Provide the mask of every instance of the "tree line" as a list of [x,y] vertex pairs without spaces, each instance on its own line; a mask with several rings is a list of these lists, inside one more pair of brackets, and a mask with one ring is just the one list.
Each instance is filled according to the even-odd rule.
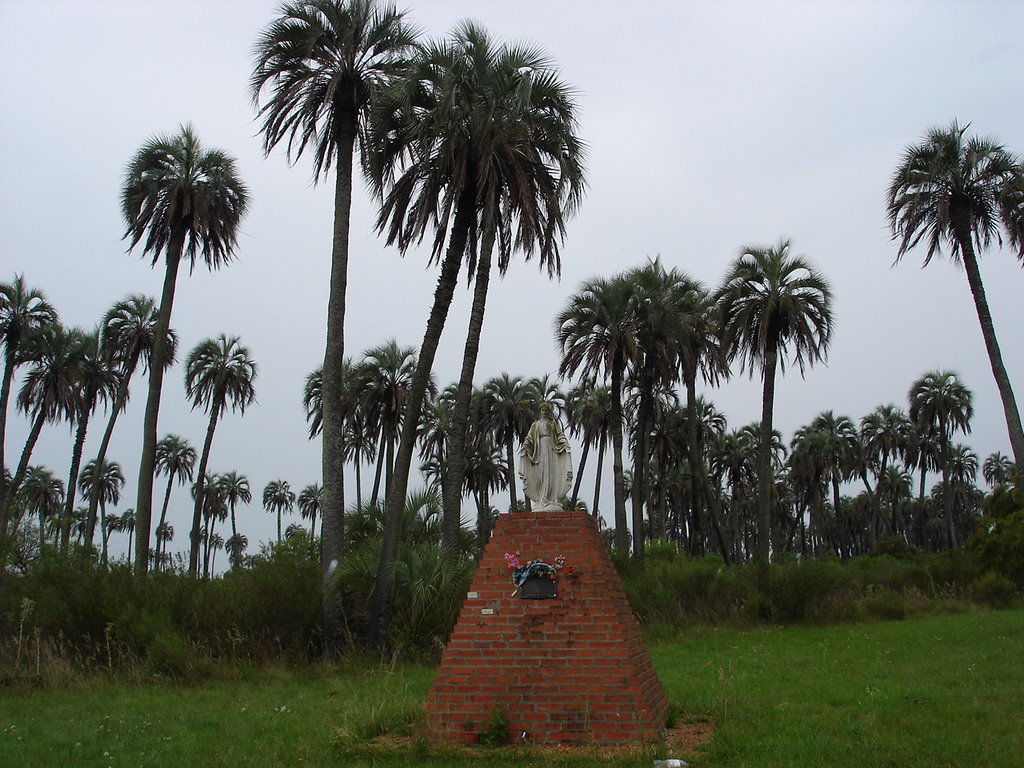
[[[462,267],[475,285],[460,377],[450,396],[450,421],[442,476],[444,537],[454,539],[461,517],[460,503],[472,444],[473,383],[490,271],[503,272],[516,254],[557,276],[565,226],[584,196],[586,148],[578,134],[576,99],[547,54],[532,46],[502,44],[476,24],[464,22],[443,39],[423,42],[402,11],[375,0],[302,0],[283,5],[256,43],[250,89],[267,155],[282,145],[290,162],[312,155],[314,180],[334,179],[335,205],[325,350],[319,377],[322,456],[322,554],[324,633],[328,655],[337,648],[344,621],[329,585],[344,546],[347,377],[344,335],[351,202],[355,156],[379,205],[376,230],[402,252],[425,241],[440,272],[422,342],[414,359],[403,416],[378,450],[390,451],[383,488],[383,530],[368,634],[371,647],[379,647],[388,623],[393,566],[422,417],[428,406],[434,357]],[[685,275],[653,263],[628,275],[595,279],[580,287],[555,322],[563,355],[560,376],[609,388],[608,415],[613,458],[615,546],[642,555],[646,525],[654,536],[672,529],[698,551],[716,539],[724,554],[728,547],[713,492],[714,468],[702,460],[696,377],[712,383],[728,376],[733,365],[763,380],[762,417],[750,442],[755,452],[753,534],[733,536],[732,556],[752,551],[766,571],[778,498],[773,413],[775,380],[789,363],[803,370],[826,358],[832,334],[831,289],[825,278],[783,238],[776,244],[744,247],[718,290],[709,293]],[[165,266],[164,287],[155,315],[136,509],[135,569],[141,578],[148,568],[162,376],[173,354],[170,320],[180,262],[218,268],[234,258],[239,224],[248,209],[248,193],[227,153],[203,147],[191,127],[146,141],[129,163],[120,199],[130,246]],[[1024,434],[977,270],[976,251],[1004,241],[1024,260],[1024,171],[1018,158],[993,141],[971,137],[956,122],[908,148],[891,180],[886,201],[899,259],[925,241],[928,261],[944,247],[965,266],[1005,413],[1017,477],[1024,466]],[[662,406],[677,377],[686,389],[687,507],[671,504],[665,483],[669,465],[652,466]],[[942,501],[947,545],[957,542],[954,493],[949,481],[951,423],[939,420],[940,461],[946,487]],[[842,553],[856,550],[850,518],[833,489],[831,503],[836,532],[828,545]],[[196,383],[211,416],[207,443],[227,403]],[[196,495],[189,570],[196,571],[203,492]],[[624,431],[625,393],[636,390],[633,428]],[[635,458],[628,483],[623,456],[628,436]],[[806,542],[820,547],[827,538],[823,521]],[[884,514],[875,510],[872,536],[882,534]],[[828,503],[815,501],[818,520],[826,519]],[[16,471],[5,493],[25,479]],[[626,493],[632,497],[631,522],[626,519]],[[244,408],[245,394],[229,407]]]

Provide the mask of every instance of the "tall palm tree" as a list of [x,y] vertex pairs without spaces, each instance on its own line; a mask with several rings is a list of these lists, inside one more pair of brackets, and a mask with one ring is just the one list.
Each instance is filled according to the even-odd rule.
[[[107,462],[96,472],[91,460],[83,469],[78,479],[78,486],[84,497],[88,499],[97,498],[100,514],[100,524],[102,540],[102,563],[107,563],[107,533],[108,523],[106,513],[107,504],[117,504],[120,499],[121,490],[126,482],[120,466],[117,462]],[[90,529],[87,533],[87,544],[91,546],[93,533]]]
[[232,532],[232,536],[237,536],[237,525],[235,512],[238,503],[251,503],[252,497],[248,478],[233,471],[218,475],[218,482],[222,496],[227,506],[230,517]]
[[949,127],[930,129],[921,142],[907,147],[892,178],[887,193],[887,211],[894,238],[900,241],[896,262],[924,239],[927,247],[924,262],[925,267],[946,243],[953,262],[964,267],[1003,408],[1013,454],[1020,476],[1024,479],[1024,430],[1011,383],[1002,358],[975,251],[987,249],[993,241],[1002,246],[1004,233],[1018,259],[1024,263],[1024,163],[992,139],[967,136],[969,125],[961,127],[954,120]]
[[[91,416],[99,402],[107,402],[114,398],[118,382],[116,373],[102,352],[100,332],[99,327],[91,333],[77,332],[74,340],[79,346],[77,361],[77,372],[75,384],[78,394],[74,421],[77,425],[73,444],[67,496],[65,500],[65,515],[69,520],[74,507],[76,485],[79,473],[83,449]],[[92,545],[92,536],[97,518],[91,516],[88,521],[89,531],[88,547]],[[70,532],[68,528],[63,540],[66,542]],[[94,468],[98,471],[103,468],[93,463]]]
[[[157,445],[155,455],[155,474],[167,474],[168,479],[163,501],[157,531],[165,523],[171,491],[175,483],[180,484],[192,481],[197,455],[196,449],[185,439],[173,434],[167,434]],[[161,562],[161,551],[162,539],[156,538],[156,562]]]
[[995,488],[996,486],[1009,484],[1012,480],[1014,466],[1012,461],[1002,453],[997,451],[991,454],[985,459],[982,470],[985,481],[990,487]]
[[131,562],[131,558],[133,551],[133,546],[135,527],[135,516],[134,509],[130,508],[121,514],[118,525],[120,531],[129,533],[129,539],[127,553],[129,565]]
[[257,367],[248,350],[237,336],[228,337],[222,334],[216,339],[206,339],[193,348],[186,361],[185,383],[187,396],[191,399],[193,409],[203,406],[209,413],[209,422],[197,474],[197,490],[190,536],[191,546],[189,571],[192,576],[198,575],[200,534],[202,519],[205,477],[215,430],[220,416],[229,408],[244,415],[245,410],[255,399],[254,381],[257,374]]
[[631,367],[630,374],[639,394],[635,425],[634,475],[632,507],[633,517],[633,554],[638,557],[643,555],[643,536],[638,534],[643,528],[643,504],[647,495],[646,468],[650,458],[648,444],[656,392],[661,388],[674,386],[679,378],[682,341],[689,313],[700,286],[691,278],[674,269],[666,270],[659,259],[653,259],[643,266],[631,269],[622,278],[633,284],[635,292],[632,307],[635,314],[638,355]]
[[33,466],[28,469],[24,481],[17,492],[26,512],[35,513],[38,518],[40,550],[45,545],[45,537],[46,521],[57,516],[60,510],[65,494],[64,483],[43,466]]
[[412,347],[400,347],[394,339],[365,351],[363,361],[353,369],[354,389],[371,428],[378,432],[377,450],[378,458],[370,505],[376,505],[382,478],[386,489],[393,471],[395,446],[401,430],[416,364],[416,353]]
[[10,486],[17,490],[25,476],[30,459],[45,422],[72,421],[79,410],[79,392],[77,386],[82,347],[79,341],[79,331],[62,327],[58,322],[36,329],[21,345],[21,355],[32,362],[24,376],[17,400],[18,409],[30,417],[31,423],[29,435]]
[[202,525],[199,539],[202,545],[203,579],[209,578],[210,569],[210,546],[216,523],[221,522],[228,518],[229,510],[225,494],[225,487],[219,475],[213,474],[207,474],[202,479],[202,483],[197,482],[193,487],[193,496],[198,496],[201,490],[202,497],[198,500],[201,505]]
[[5,449],[6,423],[11,389],[16,367],[29,360],[18,355],[25,339],[35,331],[59,321],[58,313],[40,290],[27,286],[23,275],[16,275],[12,282],[0,282],[0,341],[4,349],[4,366],[2,383],[0,387],[0,503],[5,507],[0,512],[0,535],[7,513],[4,498],[7,488]]
[[316,536],[316,520],[318,515],[322,509],[323,491],[322,487],[316,483],[305,486],[297,497],[297,504],[302,518],[310,520],[310,541],[314,540]]
[[173,525],[168,522],[163,522],[156,527],[155,534],[157,545],[155,553],[154,562],[156,570],[162,570],[165,565],[170,562],[170,557],[166,551],[166,547],[167,543],[173,540],[175,532]]
[[803,441],[810,441],[810,450],[800,451],[806,456],[821,484],[831,487],[837,534],[837,544],[840,556],[845,558],[851,556],[847,525],[844,518],[839,487],[857,472],[861,459],[860,439],[853,421],[847,416],[837,416],[830,410],[817,415],[808,425],[797,430],[793,442],[795,453]]
[[[908,394],[909,406],[909,416],[921,432],[935,436],[939,445],[939,467],[942,473],[943,487],[949,489],[949,453],[951,438],[954,431],[970,432],[970,421],[973,415],[973,395],[953,371],[933,371],[925,374],[913,383]],[[953,548],[958,545],[952,515],[952,493],[943,493],[943,499],[946,528],[947,546]]]
[[759,368],[763,381],[762,412],[759,441],[756,556],[762,589],[767,589],[769,549],[771,474],[771,447],[776,369],[785,374],[786,356],[789,351],[803,376],[806,367],[826,358],[833,328],[831,290],[828,282],[804,257],[792,255],[790,240],[782,239],[776,245],[745,247],[732,264],[716,297],[723,356],[730,361],[739,358],[741,370],[749,371],[751,378]]
[[339,650],[344,630],[338,602],[329,598],[328,579],[341,554],[343,530],[344,415],[340,408],[343,392],[344,330],[352,191],[352,169],[356,144],[360,142],[365,163],[367,145],[360,137],[379,92],[413,51],[416,34],[393,5],[370,0],[299,0],[281,7],[279,17],[267,27],[257,45],[250,87],[255,105],[264,91],[269,95],[259,110],[266,154],[285,140],[290,162],[298,159],[308,146],[314,156],[314,180],[326,178],[335,165],[334,225],[323,372],[324,402],[323,420],[322,483],[325,490],[322,558],[325,649],[330,656]]
[[[140,362],[147,371],[154,345],[157,311],[154,300],[144,295],[132,294],[112,305],[105,315],[101,330],[101,346],[104,357],[117,375],[117,388],[110,411],[110,415],[95,458],[94,466],[97,470],[103,466],[118,416],[125,410],[129,396],[130,382]],[[177,352],[177,337],[174,331],[168,327],[166,345],[165,370],[175,363]],[[96,520],[96,499],[91,499],[89,509],[89,520]]]
[[130,250],[142,243],[143,254],[151,257],[153,266],[164,256],[165,274],[150,356],[148,393],[144,421],[136,510],[138,531],[135,568],[137,575],[144,576],[149,562],[149,540],[151,529],[153,483],[159,407],[163,378],[172,350],[169,341],[170,322],[179,265],[184,257],[189,262],[190,274],[199,258],[212,270],[229,262],[234,256],[240,224],[248,208],[248,193],[237,173],[235,161],[221,150],[204,148],[190,126],[182,126],[177,134],[150,138],[133,157],[128,166],[122,188],[122,211]]
[[[467,272],[477,279],[453,420],[448,483],[452,492],[459,487],[474,370],[485,308],[492,250],[496,247],[498,271],[504,272],[514,251],[536,256],[550,276],[560,273],[559,249],[566,219],[574,213],[583,194],[582,143],[576,136],[575,102],[549,59],[539,49],[497,45],[481,27],[465,21],[445,40],[428,44],[388,94],[373,122],[375,152],[370,177],[382,200],[378,226],[403,252],[432,230],[432,259],[445,253],[410,398],[410,420],[404,427],[393,487],[389,498],[380,572],[384,575],[396,541],[398,519],[405,498],[418,419],[434,357],[464,258],[468,255]],[[446,493],[448,526],[457,521],[456,492]]]
[[571,295],[562,311],[555,318],[556,340],[561,349],[562,358],[558,375],[565,377],[578,374],[585,380],[607,380],[610,385],[610,428],[612,440],[615,537],[615,547],[621,553],[629,552],[629,534],[626,515],[623,469],[623,383],[627,370],[635,365],[640,356],[636,335],[636,315],[633,311],[634,287],[620,275],[612,279],[596,278],[586,281]]
[[281,544],[282,538],[281,516],[283,512],[291,513],[295,502],[295,495],[287,481],[282,480],[270,481],[264,488],[262,497],[264,509],[277,514],[277,543]]
[[608,387],[597,385],[593,381],[585,380],[569,391],[566,412],[569,429],[581,440],[583,447],[579,466],[570,501],[570,505],[574,507],[578,498],[585,466],[591,448],[596,448],[597,456],[596,479],[591,511],[595,517],[599,516],[600,481],[602,477],[603,463],[610,427],[611,394]]

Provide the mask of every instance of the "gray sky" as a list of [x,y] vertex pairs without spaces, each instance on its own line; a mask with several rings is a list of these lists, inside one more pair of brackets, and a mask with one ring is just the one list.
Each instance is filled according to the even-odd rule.
[[[777,383],[776,424],[786,439],[826,408],[858,419],[882,403],[904,405],[909,384],[927,370],[954,369],[975,394],[974,432],[967,440],[981,457],[1009,449],[1005,423],[964,274],[943,259],[922,270],[915,252],[897,267],[884,213],[884,190],[904,148],[931,127],[956,119],[1024,153],[1023,5],[1007,2],[720,3],[420,0],[410,3],[410,18],[429,36],[442,36],[463,18],[474,18],[499,39],[534,42],[546,50],[579,94],[581,133],[589,145],[589,192],[567,235],[561,281],[549,281],[533,263],[516,262],[503,281],[492,281],[477,376],[478,383],[503,371],[529,377],[557,371],[551,319],[583,279],[610,275],[660,254],[663,261],[715,286],[742,245],[774,243],[783,234],[832,281],[837,329],[828,363],[810,370],[805,381],[793,370]],[[118,193],[125,165],[144,140],[190,121],[206,146],[221,148],[236,157],[253,202],[241,234],[237,261],[219,272],[180,273],[173,317],[183,356],[200,340],[223,333],[240,335],[258,364],[257,403],[243,417],[228,413],[219,424],[209,468],[247,474],[257,500],[268,480],[287,479],[296,490],[319,478],[319,445],[308,441],[301,406],[303,379],[322,361],[334,185],[313,186],[307,159],[291,169],[280,152],[264,159],[247,90],[253,43],[275,14],[276,1],[0,1],[0,87],[6,107],[0,131],[0,280],[20,273],[45,292],[66,323],[92,327],[111,304],[132,291],[158,296],[164,269],[125,251]],[[422,252],[401,257],[372,234],[374,207],[362,187],[354,200],[346,348],[353,355],[392,337],[418,349],[437,277]],[[982,256],[982,271],[1009,375],[1024,399],[1024,275],[1011,253],[995,249]],[[118,512],[134,505],[145,388],[140,378],[108,452],[129,478]],[[166,378],[158,433],[178,432],[201,448],[207,416],[188,410],[180,364]],[[760,418],[760,383],[739,375],[707,394],[735,428]],[[459,289],[434,370],[441,385],[457,378],[471,296]],[[66,479],[71,440],[67,427],[47,427],[32,458]],[[274,519],[257,502],[239,515],[252,550],[273,535]],[[181,488],[172,497],[173,550],[187,547],[189,495]],[[7,452],[15,464],[27,434],[27,420],[11,410]],[[104,416],[99,415],[85,448],[94,456]]]

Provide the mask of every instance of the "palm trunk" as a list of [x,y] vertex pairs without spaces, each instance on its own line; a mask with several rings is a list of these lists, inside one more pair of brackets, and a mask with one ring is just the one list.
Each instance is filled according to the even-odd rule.
[[506,443],[507,476],[510,501],[509,511],[512,512],[518,511],[518,503],[516,493],[516,481],[517,475],[514,462],[513,443],[511,434]]
[[642,560],[644,551],[644,504],[647,496],[646,479],[646,469],[648,462],[647,448],[653,392],[653,382],[642,377],[638,382],[640,389],[640,397],[637,418],[634,462],[634,478],[632,492],[632,529],[633,533],[632,550],[634,557]]
[[[131,365],[122,372],[122,379],[119,385],[117,394],[94,462],[92,481],[94,487],[99,483],[100,475],[100,470],[104,462],[116,421],[127,399],[130,381],[137,363],[133,360]],[[88,516],[88,520],[95,520],[97,512],[98,499],[90,496]],[[69,516],[73,509],[73,502],[65,504],[65,511]]]
[[1012,387],[1003,361],[985,291],[969,230],[962,221],[954,221],[954,227],[970,289],[973,297],[990,363],[1002,404],[1011,446],[1018,472],[1018,488],[1024,488],[1024,430]]
[[[32,453],[40,435],[46,416],[45,412],[41,407],[34,418],[28,439],[22,453],[16,473],[11,484],[11,491],[12,495],[19,489],[27,474],[28,466]],[[0,468],[0,473],[2,473],[2,468]]]
[[621,555],[629,552],[629,534],[627,526],[623,472],[623,459],[622,406],[621,402],[622,384],[622,371],[621,366],[613,363],[612,372],[611,413],[610,413],[613,450],[613,482],[615,529],[615,549]]
[[698,440],[695,384],[696,372],[685,371],[685,383],[687,394],[687,443],[690,465],[691,516],[692,527],[689,553],[695,556],[701,556],[705,553],[704,539],[705,539],[700,487],[705,484],[704,464]]
[[353,94],[339,93],[339,99],[345,100],[339,115],[341,127],[336,138],[336,168],[334,222],[329,293],[326,324],[326,341],[322,372],[322,484],[324,489],[321,570],[324,653],[329,660],[338,657],[344,640],[344,626],[340,602],[330,587],[330,577],[340,560],[344,538],[344,412],[342,398],[344,391],[343,368],[345,346],[344,340],[352,190],[352,168],[357,126],[357,114]]
[[156,529],[156,559],[158,566],[163,548],[163,543],[159,536],[159,533],[165,523],[174,476],[172,471],[169,476],[158,525]]
[[607,444],[607,431],[602,430],[599,441],[595,485],[592,514],[596,517],[600,515],[599,508],[599,504],[601,484],[603,472],[603,467]]
[[107,530],[108,529],[106,512],[105,507],[105,503],[101,499],[100,506],[100,520],[101,530],[102,550],[101,561],[104,567],[106,566],[108,558],[107,547],[107,541],[108,537]]
[[168,332],[174,297],[177,273],[184,244],[185,233],[180,229],[174,233],[166,255],[167,261],[160,306],[156,318],[153,347],[150,358],[150,373],[147,403],[145,412],[136,508],[136,524],[138,528],[136,539],[135,573],[138,578],[146,575],[149,559],[149,541],[151,533],[152,501],[159,410],[163,378],[169,356]]
[[[65,505],[64,510],[66,519],[70,520],[70,515],[74,508],[75,497],[77,488],[77,478],[81,463],[81,459],[89,421],[89,412],[83,412],[80,416],[72,452],[68,483],[66,487]],[[92,530],[95,525],[95,518],[87,520],[89,525],[87,545],[91,546],[93,534]],[[68,527],[68,539],[71,531]],[[89,393],[86,397],[88,402]]]
[[198,576],[202,524],[206,489],[205,485],[207,468],[214,434],[219,415],[223,405],[221,398],[215,397],[210,406],[211,414],[197,475],[192,523],[190,535],[189,575],[194,577]]
[[[491,265],[491,258],[495,235],[494,225],[488,227],[476,266],[474,293],[460,377],[457,387],[447,448],[448,468],[444,478],[442,497],[443,501],[442,540],[444,547],[456,546],[461,518],[462,484],[466,467],[466,449],[474,375],[485,312]],[[481,551],[486,539],[481,538]]]
[[[5,364],[2,385],[0,385],[0,502],[5,501],[7,489],[3,469],[6,465],[5,449],[6,429],[6,423],[8,411],[10,394],[16,365],[17,340],[6,339],[5,354]],[[4,526],[0,529],[0,533],[6,525],[6,503],[4,503],[3,518],[0,522]]]
[[459,200],[447,251],[442,263],[434,298],[407,401],[395,470],[386,500],[383,539],[380,559],[377,568],[366,643],[371,650],[381,650],[387,629],[391,583],[391,565],[397,545],[402,509],[404,504],[415,446],[417,429],[437,349],[458,280],[458,276],[475,212],[473,185],[469,184]]
[[376,464],[375,476],[369,504],[372,507],[377,504],[379,496],[379,491],[383,474],[386,453],[385,448],[385,428],[382,424],[378,444],[378,458]]
[[590,448],[590,442],[584,439],[582,453],[575,481],[573,487],[571,499],[571,507],[575,509],[582,480],[583,475],[588,457]]
[[758,458],[757,535],[755,553],[758,585],[764,595],[769,594],[769,582],[770,578],[769,565],[770,549],[769,538],[771,526],[770,511],[770,497],[772,485],[771,460],[771,440],[773,432],[773,414],[777,351],[776,335],[769,329],[768,343],[764,359],[764,381],[762,403],[761,437]]

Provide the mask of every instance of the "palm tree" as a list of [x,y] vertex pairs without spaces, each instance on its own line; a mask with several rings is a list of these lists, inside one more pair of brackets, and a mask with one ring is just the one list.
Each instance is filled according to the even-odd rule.
[[176,135],[153,137],[142,146],[129,163],[122,188],[122,211],[126,224],[125,238],[130,240],[130,250],[143,243],[143,255],[150,255],[154,267],[162,254],[165,262],[165,277],[153,335],[154,339],[149,362],[149,388],[145,413],[136,509],[138,530],[135,568],[138,576],[145,575],[148,564],[158,414],[163,378],[172,351],[169,341],[170,321],[179,264],[184,256],[189,262],[190,273],[200,257],[211,270],[226,264],[234,256],[240,224],[248,208],[247,190],[238,176],[234,160],[220,150],[205,150],[190,126],[183,126]]
[[483,383],[481,406],[484,412],[484,423],[496,443],[504,448],[505,454],[507,475],[505,479],[509,495],[509,511],[516,511],[518,507],[516,488],[515,463],[513,453],[514,445],[525,437],[531,420],[524,383],[522,378],[503,373]]
[[[120,499],[121,490],[126,482],[120,466],[117,462],[106,462],[97,472],[91,460],[83,469],[78,479],[78,486],[84,497],[88,499],[96,498],[100,511],[100,519],[101,533],[103,537],[102,548],[102,563],[107,563],[107,533],[108,523],[106,513],[107,504],[116,505]],[[87,530],[87,545],[91,546],[93,531]]]
[[227,501],[225,497],[225,487],[219,475],[213,474],[208,474],[201,478],[202,482],[198,482],[194,485],[192,490],[194,498],[200,505],[202,518],[199,540],[202,544],[203,579],[209,578],[211,538],[217,522],[222,522],[228,517],[229,511]]
[[297,502],[302,518],[310,520],[310,541],[314,540],[316,536],[316,519],[322,508],[323,490],[319,484],[315,483],[305,486],[298,495]]
[[233,569],[240,568],[243,564],[243,559],[244,553],[248,545],[248,538],[243,534],[233,534],[225,543],[225,548]]
[[[185,439],[176,435],[168,434],[157,445],[155,455],[155,474],[166,474],[168,479],[163,501],[157,531],[165,524],[172,487],[176,483],[181,484],[192,480],[197,454],[193,446]],[[156,540],[156,562],[161,563],[161,546],[163,542],[158,536]]]
[[831,487],[837,534],[837,546],[841,557],[845,558],[851,555],[847,524],[843,517],[840,493],[840,486],[857,472],[861,459],[860,441],[853,421],[847,416],[837,416],[830,410],[817,415],[810,424],[797,430],[793,442],[795,454],[803,441],[810,441],[810,450],[801,451],[813,467],[814,473],[822,484]]
[[[949,489],[949,448],[953,431],[970,432],[970,421],[973,415],[972,393],[958,378],[953,371],[933,371],[925,374],[913,383],[908,394],[910,418],[922,433],[934,435],[939,445],[939,467],[942,473],[943,487]],[[947,546],[954,549],[957,545],[955,530],[952,518],[952,494],[943,493],[944,517],[946,525]]]
[[619,276],[612,279],[595,278],[583,283],[555,319],[556,339],[562,354],[558,375],[565,377],[579,373],[583,379],[597,381],[600,375],[610,382],[610,427],[613,449],[615,547],[621,553],[629,552],[629,534],[626,515],[623,469],[623,427],[622,402],[623,382],[627,369],[634,367],[640,356],[636,335],[636,315],[633,309],[634,290],[633,285]]
[[[155,533],[157,544],[155,555],[155,569],[160,570],[170,561],[170,557],[166,551],[166,547],[167,543],[173,540],[175,532],[173,525],[167,522],[162,522],[157,527]],[[138,549],[135,553],[138,554]]]
[[281,520],[282,512],[291,512],[295,502],[295,495],[287,481],[278,480],[269,482],[263,490],[263,505],[266,510],[277,514],[277,541],[279,545],[282,540],[282,533]]
[[39,536],[39,545],[41,550],[45,543],[45,522],[59,513],[65,494],[64,484],[47,469],[41,466],[33,466],[28,469],[23,483],[19,488],[18,493],[25,510],[38,516]]
[[128,562],[131,563],[131,557],[133,550],[133,544],[135,528],[135,514],[134,509],[130,508],[121,514],[118,524],[119,530],[123,532],[128,532],[129,536],[128,549]]
[[771,445],[776,368],[785,374],[786,354],[790,351],[803,376],[807,366],[826,359],[832,332],[831,290],[827,280],[803,257],[790,255],[790,240],[783,239],[773,246],[745,247],[733,263],[716,297],[723,355],[729,362],[739,357],[741,370],[748,370],[751,377],[759,367],[763,381],[762,414],[759,441],[756,556],[762,589],[767,590],[769,549],[771,473]]
[[413,347],[401,347],[392,339],[365,352],[363,361],[353,369],[353,386],[369,427],[378,432],[377,451],[377,464],[370,504],[376,505],[383,474],[386,489],[393,471],[395,445],[398,439],[407,407],[410,388],[416,365],[416,355]]
[[197,474],[197,490],[190,537],[191,544],[189,573],[197,576],[199,560],[199,540],[202,521],[203,489],[214,433],[220,416],[229,408],[243,415],[247,406],[255,400],[254,380],[257,374],[257,367],[247,348],[241,345],[239,336],[227,337],[222,334],[216,339],[205,339],[192,350],[187,358],[185,380],[187,396],[191,399],[193,409],[203,406],[209,411],[209,422]]
[[216,552],[225,547],[225,541],[220,533],[213,533],[210,538],[209,546],[213,551],[213,555],[210,561],[209,568],[210,573],[215,573],[215,564]]
[[[94,466],[98,469],[103,466],[116,421],[127,405],[131,380],[140,362],[147,371],[154,346],[157,311],[154,300],[141,294],[131,294],[113,305],[104,316],[101,332],[101,344],[102,352],[110,367],[116,370],[118,381],[109,418],[96,455]],[[177,353],[177,337],[174,331],[167,328],[165,370],[174,363]],[[95,521],[97,512],[95,505],[98,501],[93,498],[89,508],[89,519]]]
[[[221,494],[227,506],[230,516],[232,532],[232,537],[238,536],[235,512],[238,502],[249,504],[252,499],[250,485],[247,477],[232,471],[218,475],[218,483]],[[235,563],[231,560],[233,568]],[[229,549],[229,559],[231,554]]]
[[[374,150],[371,179],[383,202],[377,225],[404,252],[433,230],[432,259],[444,258],[410,396],[409,420],[404,426],[393,487],[389,494],[380,572],[383,581],[397,540],[397,522],[406,494],[418,420],[438,344],[464,257],[468,254],[467,270],[477,280],[453,417],[447,486],[447,526],[455,525],[473,377],[485,308],[492,251],[496,245],[498,271],[504,272],[514,251],[521,251],[527,259],[535,254],[550,276],[560,273],[559,249],[566,219],[575,212],[583,193],[582,144],[576,135],[575,102],[548,58],[540,50],[513,46],[497,47],[483,29],[467,21],[455,29],[446,41],[427,44],[405,74],[389,91],[373,122]],[[374,600],[387,600],[382,590],[377,590]]]
[[975,251],[987,249],[994,239],[1001,247],[1004,232],[1019,261],[1024,262],[1024,163],[992,139],[966,136],[969,126],[960,127],[955,120],[947,129],[935,128],[928,131],[922,141],[906,149],[888,187],[887,210],[893,235],[899,242],[896,262],[924,239],[927,247],[924,263],[926,267],[946,242],[953,262],[964,267],[1002,404],[1013,454],[1020,476],[1024,479],[1024,430],[1010,380],[1003,362]]
[[281,6],[279,18],[267,27],[257,45],[250,92],[256,105],[265,89],[270,96],[259,110],[266,154],[286,139],[289,161],[296,161],[308,146],[314,154],[314,180],[328,177],[332,164],[336,167],[334,225],[323,376],[324,395],[322,461],[324,496],[322,558],[325,649],[330,657],[339,649],[344,629],[338,602],[329,598],[328,578],[340,558],[343,532],[344,415],[340,408],[343,393],[344,329],[352,187],[353,157],[358,140],[366,154],[366,143],[359,138],[379,92],[412,52],[416,34],[392,4],[383,5],[374,0],[301,0]]
[[[106,402],[114,398],[118,383],[116,373],[102,352],[99,327],[91,333],[78,332],[74,334],[74,343],[79,344],[75,382],[78,394],[74,419],[77,423],[76,436],[73,444],[67,496],[65,500],[65,516],[69,519],[74,507],[76,482],[78,478],[84,444],[91,415],[100,401]],[[91,546],[96,519],[93,515],[88,522],[89,538],[86,545]],[[69,533],[69,529],[63,539],[66,543]],[[102,470],[101,466],[93,465],[96,470]]]
[[1007,485],[1012,481],[1014,468],[1013,462],[1007,457],[998,451],[991,454],[985,459],[982,470],[985,481],[990,487],[994,488],[1000,485]]
[[39,289],[27,287],[23,275],[16,275],[13,281],[0,283],[0,340],[4,348],[4,366],[2,384],[0,388],[0,504],[4,504],[0,516],[0,534],[2,534],[7,518],[7,511],[4,499],[7,489],[5,450],[6,423],[10,395],[15,369],[24,362],[29,362],[28,358],[19,355],[22,343],[37,330],[59,322],[58,314]]
[[20,354],[31,363],[18,394],[18,408],[30,418],[31,426],[28,438],[10,486],[16,490],[24,479],[31,456],[45,422],[71,421],[79,411],[79,393],[76,386],[82,346],[78,343],[78,331],[65,329],[57,322],[36,330],[22,342]]
[[604,458],[610,427],[611,393],[609,388],[585,380],[568,392],[566,413],[569,428],[581,441],[583,445],[579,467],[570,500],[570,506],[575,507],[582,481],[582,477],[590,449],[596,446],[597,454],[597,464],[594,494],[591,511],[595,518],[599,516],[599,500]]

